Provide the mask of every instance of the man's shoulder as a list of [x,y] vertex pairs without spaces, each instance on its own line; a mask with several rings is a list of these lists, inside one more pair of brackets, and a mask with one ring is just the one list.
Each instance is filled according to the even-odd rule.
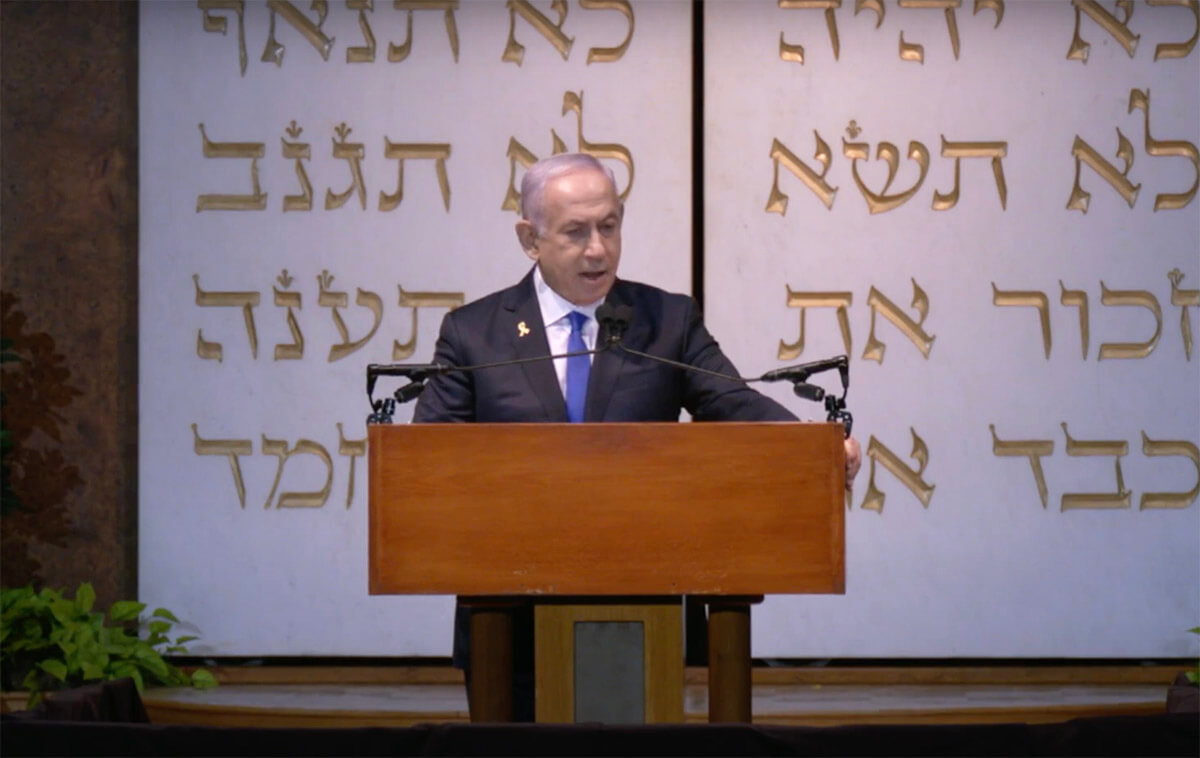
[[514,309],[522,298],[532,296],[532,290],[527,291],[528,285],[524,278],[521,282],[478,298],[454,309],[450,314],[459,319],[468,319],[484,317],[488,317],[500,308]]
[[614,286],[614,294],[616,298],[630,304],[644,303],[661,308],[667,308],[671,309],[691,307],[695,300],[689,295],[671,292],[655,286],[639,282],[621,279]]

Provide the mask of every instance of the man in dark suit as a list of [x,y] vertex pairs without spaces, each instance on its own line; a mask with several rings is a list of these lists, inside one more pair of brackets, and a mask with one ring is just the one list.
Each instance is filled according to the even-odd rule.
[[[518,284],[449,312],[443,322],[433,361],[457,367],[595,349],[599,332],[595,311],[602,303],[628,307],[632,314],[621,344],[638,351],[733,377],[738,373],[706,329],[694,299],[618,278],[623,210],[612,174],[594,158],[584,154],[563,154],[540,161],[528,169],[522,181],[522,217],[515,227],[521,246],[536,265]],[[797,418],[783,406],[739,382],[674,367],[618,350],[607,350],[594,356],[530,362],[468,373],[447,373],[430,380],[414,412],[413,422],[594,422],[676,421],[684,408],[697,420],[793,421]],[[518,614],[514,622],[514,705],[516,720],[533,720],[531,614]],[[455,664],[469,671],[465,612],[456,613]],[[847,439],[847,483],[853,479],[862,459],[857,441]]]

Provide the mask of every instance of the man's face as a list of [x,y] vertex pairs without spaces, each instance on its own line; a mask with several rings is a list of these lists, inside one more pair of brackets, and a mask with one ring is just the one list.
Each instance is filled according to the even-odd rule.
[[600,171],[584,168],[548,180],[543,193],[544,219],[542,234],[538,235],[531,222],[523,218],[517,225],[518,236],[528,256],[538,263],[543,277],[552,289],[574,305],[587,305],[603,299],[614,284],[621,251],[621,228],[623,208],[606,174]]

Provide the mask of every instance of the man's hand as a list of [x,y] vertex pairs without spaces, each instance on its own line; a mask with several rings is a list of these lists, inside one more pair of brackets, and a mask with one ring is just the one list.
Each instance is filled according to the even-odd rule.
[[852,488],[853,481],[861,466],[862,460],[861,446],[857,440],[852,437],[847,437],[844,442],[846,457],[846,468],[845,485],[848,490]]

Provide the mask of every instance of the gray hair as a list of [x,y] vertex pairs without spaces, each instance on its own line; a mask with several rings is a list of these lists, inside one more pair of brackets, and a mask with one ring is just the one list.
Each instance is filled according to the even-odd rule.
[[521,183],[521,216],[533,223],[536,234],[543,235],[545,218],[544,197],[545,186],[551,180],[574,171],[588,169],[601,171],[607,176],[613,188],[614,194],[617,194],[615,178],[613,172],[592,155],[584,153],[565,153],[552,156],[538,161],[526,170]]

